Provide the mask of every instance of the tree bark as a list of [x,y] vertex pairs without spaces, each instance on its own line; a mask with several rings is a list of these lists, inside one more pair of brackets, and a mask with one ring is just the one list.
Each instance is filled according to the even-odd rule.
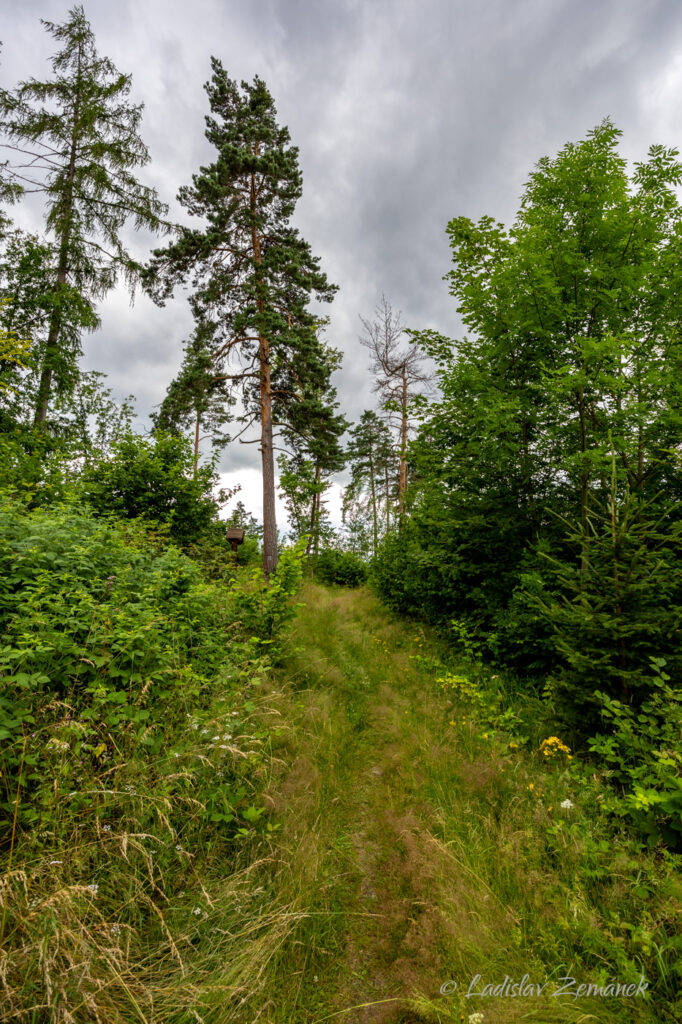
[[[268,576],[275,571],[277,564],[277,541],[272,406],[271,368],[270,363],[270,344],[259,325],[259,359],[260,381],[261,431],[261,448],[263,495],[263,571]],[[262,259],[260,240],[255,220],[257,203],[255,173],[251,173],[250,206],[252,218],[252,248],[257,277],[257,304],[262,325],[265,306],[262,291],[262,277],[261,273]],[[257,141],[254,146],[254,155],[259,156],[259,146]]]
[[200,421],[200,414],[197,409],[196,416],[194,443],[194,453],[193,476],[196,479],[198,467],[199,451]]
[[407,486],[407,432],[408,428],[407,413],[407,376],[406,367],[403,365],[402,376],[401,424],[400,468],[399,485],[399,512],[400,522],[403,522],[405,511],[405,494]]
[[371,452],[369,458],[371,494],[373,517],[373,554],[376,555],[378,544],[378,527],[377,514],[376,497],[375,474],[374,462]]

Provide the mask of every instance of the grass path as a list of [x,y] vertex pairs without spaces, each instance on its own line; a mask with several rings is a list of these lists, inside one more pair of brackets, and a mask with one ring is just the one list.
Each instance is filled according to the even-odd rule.
[[[558,865],[555,874],[542,858],[541,828],[535,830],[524,762],[515,769],[480,736],[460,711],[456,727],[453,709],[436,683],[436,648],[416,627],[394,619],[368,592],[336,592],[310,586],[299,612],[287,659],[280,672],[282,694],[272,695],[273,713],[282,719],[275,756],[282,766],[265,793],[280,827],[273,846],[273,896],[296,922],[270,954],[259,1006],[249,998],[239,1019],[274,1024],[318,1024],[330,1020],[358,1024],[463,1021],[480,1012],[484,1023],[654,1021],[648,1003],[605,999],[464,997],[472,979],[482,976],[476,988],[526,976],[537,985],[570,973],[587,980],[567,941],[574,919],[590,911],[565,881],[566,865]],[[453,995],[441,996],[440,987],[451,978],[458,986]]]

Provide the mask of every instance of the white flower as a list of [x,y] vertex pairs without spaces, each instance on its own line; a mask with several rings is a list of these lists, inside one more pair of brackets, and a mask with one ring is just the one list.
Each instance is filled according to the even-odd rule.
[[102,827],[102,831],[105,832],[110,832],[111,830],[111,825],[105,823]]
[[60,860],[53,860],[48,863],[51,865],[62,865],[64,861]]
[[228,746],[224,744],[220,744],[218,748],[219,749],[224,750],[228,750],[229,748]]
[[195,907],[192,912],[195,916],[201,916],[202,912],[201,908],[197,907]]
[[560,805],[561,809],[569,810],[574,806],[571,800],[569,799],[565,799]]
[[484,1018],[483,1013],[477,1012],[469,1015],[468,1020],[468,1024],[483,1024]]
[[87,885],[87,889],[88,889],[94,894],[92,895],[97,895],[98,891],[98,884],[94,883],[92,883]]
[[119,935],[121,931],[120,925],[119,925],[115,923],[111,926],[111,931],[113,935]]
[[184,852],[180,844],[176,844],[175,848],[177,852],[182,853]]

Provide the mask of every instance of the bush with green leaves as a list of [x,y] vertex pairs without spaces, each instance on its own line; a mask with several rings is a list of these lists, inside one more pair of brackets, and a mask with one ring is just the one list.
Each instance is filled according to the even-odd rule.
[[649,675],[649,695],[637,709],[602,692],[594,694],[601,708],[602,731],[590,740],[589,748],[610,772],[618,787],[617,793],[607,801],[608,810],[634,824],[638,831],[645,835],[651,847],[661,840],[682,851],[682,691],[670,685],[671,677],[665,670],[666,662],[664,658],[652,658]]
[[150,524],[167,526],[170,538],[183,544],[195,541],[207,533],[216,522],[219,506],[212,493],[217,480],[212,466],[194,467],[194,458],[190,443],[184,438],[172,433],[157,432],[152,438],[144,438],[128,430],[114,446],[110,457],[101,459],[85,470],[82,480],[82,491],[89,504],[100,513],[112,513],[121,518],[140,519]]
[[130,755],[159,758],[187,714],[198,712],[219,691],[239,693],[245,673],[256,675],[291,612],[291,599],[301,575],[301,552],[283,554],[281,570],[267,583],[260,572],[223,586],[206,583],[197,565],[179,550],[148,535],[140,523],[114,523],[73,502],[61,508],[28,510],[18,501],[6,500],[0,506],[0,724],[2,784],[0,802],[9,829],[19,783],[24,794],[18,809],[19,825],[38,823],[53,828],[59,803],[80,790],[89,777],[110,775],[112,782]]
[[322,550],[314,561],[314,575],[320,582],[330,585],[336,585],[355,588],[362,585],[367,579],[367,567],[365,562],[355,554],[331,548]]

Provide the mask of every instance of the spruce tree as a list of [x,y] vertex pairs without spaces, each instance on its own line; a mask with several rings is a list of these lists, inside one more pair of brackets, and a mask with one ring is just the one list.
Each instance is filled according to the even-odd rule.
[[213,448],[220,448],[226,441],[225,428],[230,419],[230,410],[233,403],[228,380],[222,370],[224,361],[216,351],[215,337],[216,329],[215,324],[199,318],[194,331],[186,345],[184,358],[179,373],[169,386],[165,397],[157,414],[153,418],[156,428],[165,431],[178,432],[182,429],[191,429],[194,454],[194,475],[197,471],[202,431],[208,431]]
[[264,571],[273,572],[277,562],[274,456],[274,429],[296,418],[295,408],[309,395],[323,365],[316,320],[307,307],[312,295],[329,302],[334,292],[307,244],[289,223],[302,188],[297,149],[291,145],[288,129],[277,124],[274,100],[260,77],[239,86],[229,78],[219,59],[212,58],[213,76],[206,86],[212,116],[206,118],[206,137],[218,152],[214,162],[194,174],[191,185],[180,189],[178,199],[191,215],[204,219],[201,228],[179,227],[176,242],[155,252],[147,276],[150,293],[161,302],[170,295],[175,285],[191,277],[197,306],[218,325],[221,355],[242,360],[240,368],[230,377],[241,383],[246,412],[246,425],[259,420],[263,483]]
[[153,189],[140,183],[131,170],[147,163],[150,156],[138,133],[142,108],[127,101],[132,77],[118,72],[111,61],[98,55],[93,34],[82,7],[75,6],[64,23],[41,22],[61,47],[51,60],[53,76],[47,80],[29,79],[12,91],[0,91],[0,129],[5,133],[14,163],[5,165],[5,180],[24,191],[44,193],[46,204],[46,229],[55,240],[55,260],[46,290],[56,295],[42,352],[34,420],[38,426],[45,421],[55,378],[72,377],[81,346],[66,336],[63,303],[72,304],[73,289],[86,300],[104,296],[114,285],[120,272],[132,287],[140,269],[121,243],[120,230],[129,217],[138,228],[158,230],[165,209]]

